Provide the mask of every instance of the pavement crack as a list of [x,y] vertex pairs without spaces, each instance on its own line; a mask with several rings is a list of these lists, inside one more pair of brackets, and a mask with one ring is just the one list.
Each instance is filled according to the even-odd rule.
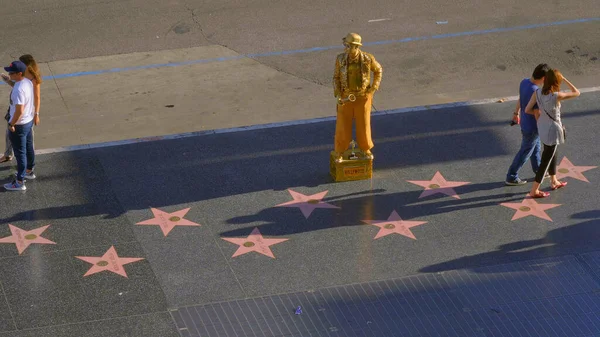
[[63,95],[57,82],[55,76],[55,74],[51,67],[51,63],[49,61],[47,64],[54,82],[57,88],[57,90],[62,101],[68,113],[70,114],[70,112]]
[[1,281],[0,282],[0,289],[2,293],[3,298],[6,304],[6,306],[10,314],[11,318],[11,320],[16,331],[16,329],[18,329],[15,318],[15,314],[13,313],[13,309],[11,308],[10,303],[6,294],[6,292],[3,285]]
[[238,286],[244,295],[244,298],[248,298],[249,296],[242,284],[239,278],[231,264],[230,264],[228,256],[225,253],[223,249],[224,249],[217,238],[213,238],[213,240],[214,244],[218,247],[219,251],[225,262],[225,263],[229,269],[229,270],[232,274]]
[[192,21],[197,27],[199,30],[201,34],[204,39],[212,44],[216,44],[224,47],[226,47],[213,41],[206,35],[202,26],[194,9],[185,6],[186,10],[190,12]]
[[[53,71],[51,66],[51,62],[47,62],[47,65],[58,92],[62,102],[69,116],[71,115],[71,112],[67,104],[63,94],[59,86],[55,76],[55,72]],[[79,133],[77,137],[79,140],[79,144],[84,144],[83,139]]]

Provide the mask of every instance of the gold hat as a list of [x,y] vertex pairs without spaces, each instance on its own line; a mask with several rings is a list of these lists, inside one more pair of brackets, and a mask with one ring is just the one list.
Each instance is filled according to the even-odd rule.
[[343,38],[343,41],[346,43],[355,45],[362,46],[361,40],[362,40],[361,36],[355,33],[348,33],[346,37]]

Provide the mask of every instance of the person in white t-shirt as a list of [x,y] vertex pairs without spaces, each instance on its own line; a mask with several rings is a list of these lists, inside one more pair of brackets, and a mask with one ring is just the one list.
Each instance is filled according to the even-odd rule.
[[13,182],[3,185],[7,190],[22,191],[27,190],[24,183],[25,179],[36,179],[33,170],[35,163],[35,156],[33,145],[32,127],[34,122],[34,91],[32,82],[24,76],[28,67],[21,61],[13,61],[8,67],[4,67],[14,84],[10,97],[8,128],[10,132],[10,138],[17,163],[17,174]]
[[[24,76],[33,82],[34,90],[34,110],[35,108],[34,126],[39,125],[40,121],[39,111],[40,113],[40,92],[42,80],[40,69],[32,55],[28,54],[25,54],[19,57],[19,61],[23,62],[27,66],[27,70]],[[13,158],[13,151],[10,139],[10,132],[7,127],[5,138],[5,148],[4,155],[0,159],[0,163],[11,161]],[[9,76],[1,72],[0,76],[6,84],[12,87],[14,86],[14,82],[10,80]],[[32,132],[34,139],[34,148],[35,146],[35,126]]]

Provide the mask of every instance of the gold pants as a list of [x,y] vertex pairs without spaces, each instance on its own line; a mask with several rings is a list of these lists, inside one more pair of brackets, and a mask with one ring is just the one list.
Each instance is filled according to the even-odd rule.
[[352,126],[353,118],[356,122],[356,140],[360,149],[364,151],[370,150],[374,145],[372,141],[371,134],[370,118],[372,102],[372,95],[365,95],[367,96],[357,97],[355,102],[346,102],[342,105],[337,104],[337,115],[335,137],[335,144],[334,148],[337,153],[341,153],[347,150],[352,139]]

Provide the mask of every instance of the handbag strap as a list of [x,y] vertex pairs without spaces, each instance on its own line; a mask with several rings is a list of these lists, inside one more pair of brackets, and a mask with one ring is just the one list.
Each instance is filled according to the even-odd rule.
[[[547,114],[549,118],[555,122],[557,122],[555,118],[554,118],[544,109],[542,104],[538,104],[544,111]],[[538,100],[538,103],[541,103],[540,97],[539,95],[541,94],[539,88],[536,92]]]

